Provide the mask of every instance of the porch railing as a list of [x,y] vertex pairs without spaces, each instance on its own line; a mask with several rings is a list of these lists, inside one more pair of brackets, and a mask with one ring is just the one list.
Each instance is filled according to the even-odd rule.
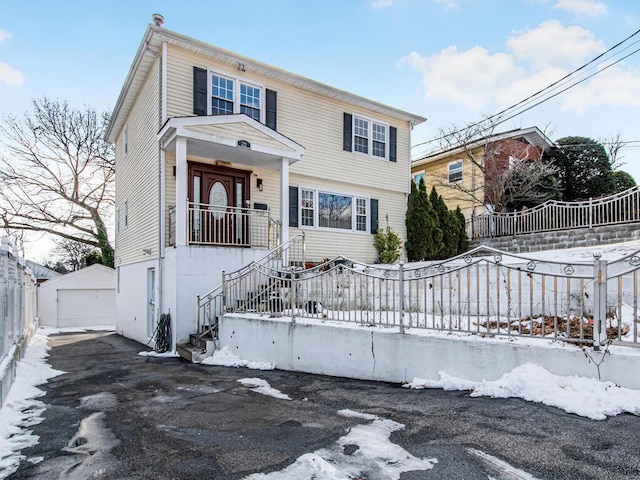
[[320,322],[331,320],[384,328],[398,328],[401,334],[409,329],[426,330],[449,334],[549,339],[599,347],[609,341],[640,347],[638,311],[640,251],[611,263],[595,257],[592,262],[565,263],[535,260],[485,247],[479,247],[463,255],[443,262],[393,266],[367,265],[344,258],[339,258],[310,269],[291,270],[279,269],[256,263],[223,277],[224,311],[289,317],[293,323],[300,318],[315,319]]
[[550,201],[535,207],[516,212],[483,214],[469,219],[466,225],[469,238],[476,239],[505,236],[579,228],[584,228],[640,221],[640,187],[633,187],[625,191],[608,197],[579,202],[572,202]]

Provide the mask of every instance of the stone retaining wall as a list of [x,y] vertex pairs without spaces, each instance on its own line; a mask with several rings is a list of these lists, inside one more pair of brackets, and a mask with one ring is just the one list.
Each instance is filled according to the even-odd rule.
[[474,240],[469,242],[469,249],[482,245],[490,246],[497,249],[514,253],[524,253],[545,250],[593,246],[640,240],[640,222],[616,225],[612,225],[590,228],[584,228],[510,236]]

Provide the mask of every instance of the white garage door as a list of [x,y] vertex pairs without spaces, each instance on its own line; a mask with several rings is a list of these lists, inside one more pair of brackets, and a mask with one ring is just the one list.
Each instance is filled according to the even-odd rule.
[[115,325],[115,289],[58,289],[57,313],[58,327],[77,327],[103,325]]

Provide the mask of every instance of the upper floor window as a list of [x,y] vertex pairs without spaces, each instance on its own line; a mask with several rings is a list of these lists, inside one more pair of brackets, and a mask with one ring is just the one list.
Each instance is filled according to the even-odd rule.
[[463,168],[462,165],[462,160],[458,160],[453,162],[448,165],[448,184],[458,183],[462,181],[462,172]]
[[123,155],[125,155],[126,156],[128,152],[128,125],[125,125],[123,132]]
[[246,83],[239,79],[211,73],[211,115],[225,115],[237,113],[243,113],[248,115],[257,121],[262,122],[264,118],[264,111],[262,103],[263,93],[264,88]]
[[353,151],[381,158],[387,158],[388,154],[388,125],[379,122],[354,115],[353,118]]

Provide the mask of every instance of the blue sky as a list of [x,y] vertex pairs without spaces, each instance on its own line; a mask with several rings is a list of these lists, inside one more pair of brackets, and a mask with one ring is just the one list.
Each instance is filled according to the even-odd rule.
[[[167,28],[351,92],[427,117],[429,122],[414,129],[414,144],[434,138],[442,127],[467,124],[519,101],[594,57],[640,28],[640,7],[635,0],[339,0],[312,1],[288,0],[180,1],[112,0],[108,2],[23,0],[0,3],[0,112],[20,114],[29,108],[30,99],[46,95],[79,106],[87,104],[99,109],[112,109],[152,12],[163,13]],[[556,98],[500,126],[498,130],[535,125],[548,132],[553,139],[569,135],[608,137],[620,131],[623,140],[639,142],[640,52]],[[640,142],[623,149],[625,168],[640,181]],[[425,147],[417,147],[413,156],[425,151]]]

